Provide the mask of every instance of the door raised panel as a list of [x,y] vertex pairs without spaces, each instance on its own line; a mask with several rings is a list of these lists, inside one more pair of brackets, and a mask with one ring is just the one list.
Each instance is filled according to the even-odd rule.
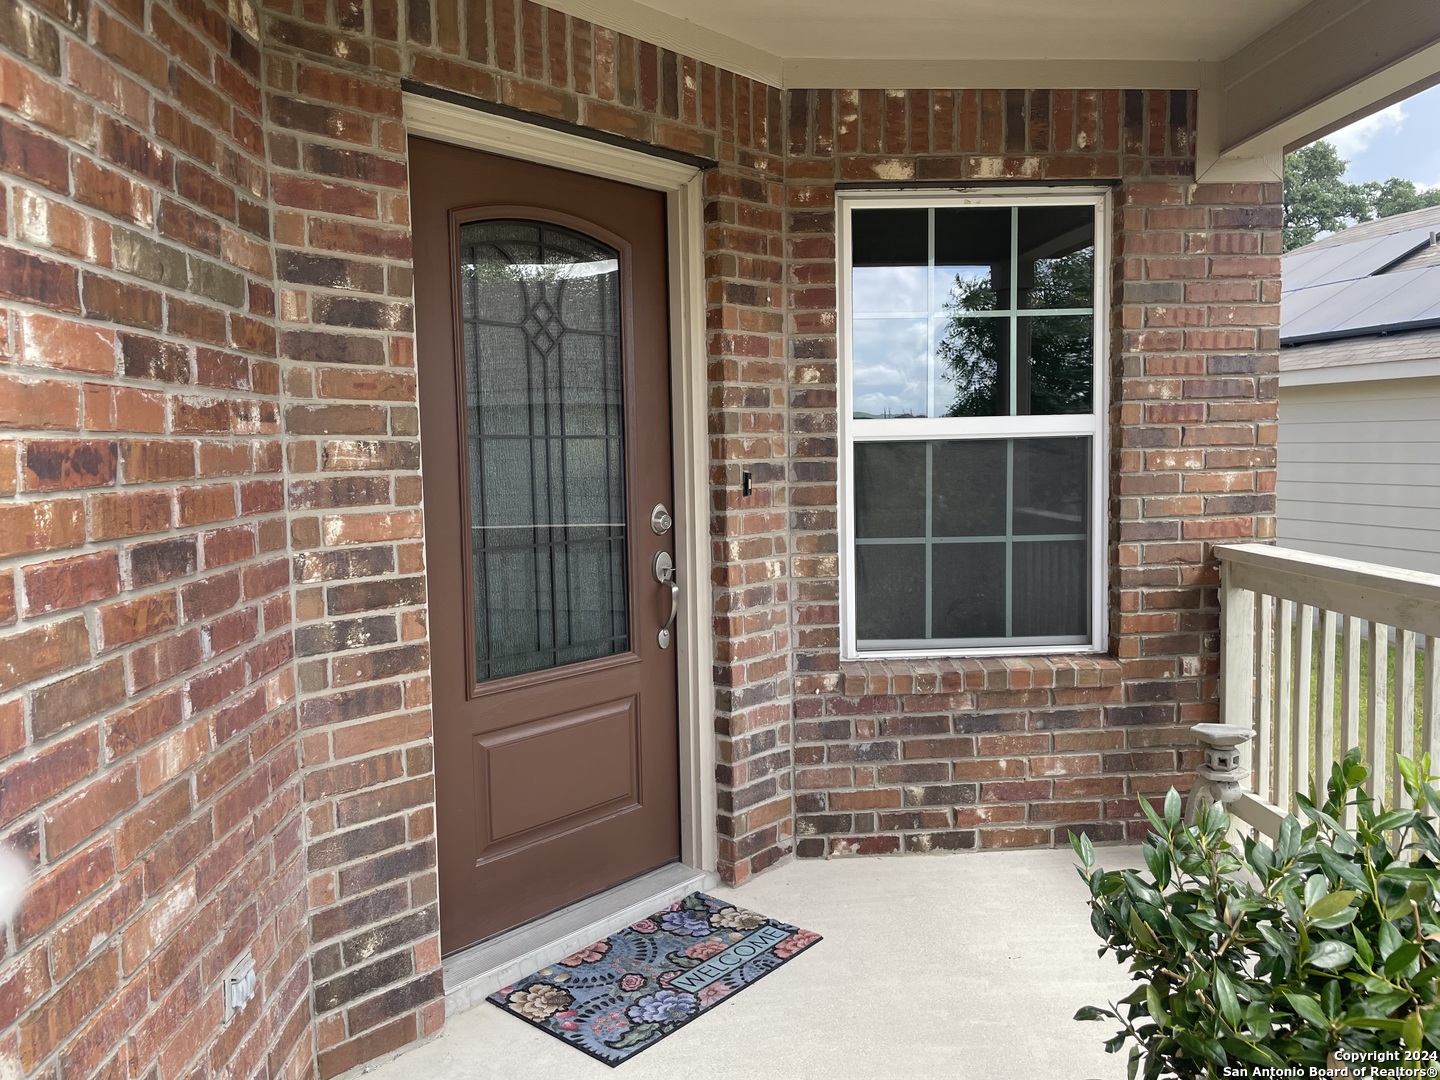
[[637,697],[538,719],[500,731],[475,735],[476,790],[483,798],[478,802],[480,842],[479,861],[505,856],[518,847],[639,805],[640,710]]

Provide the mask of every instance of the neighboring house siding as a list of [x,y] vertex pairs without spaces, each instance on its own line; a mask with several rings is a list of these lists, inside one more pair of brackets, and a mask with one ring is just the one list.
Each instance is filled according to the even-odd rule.
[[[1193,184],[1193,93],[1149,90],[781,91],[531,3],[418,3],[310,4],[219,3],[12,4],[0,20],[0,429],[0,829],[39,866],[29,908],[0,942],[0,1075],[330,1077],[440,1028],[433,769],[402,77],[719,160],[705,180],[716,733],[721,875],[735,883],[795,852],[817,855],[1061,843],[1070,827],[1109,839],[1138,831],[1137,795],[1189,783],[1195,721],[1217,719],[1218,617],[1213,542],[1273,537],[1280,185]],[[840,664],[837,636],[834,186],[843,182],[990,180],[1114,183],[1109,590],[1112,656]],[[245,947],[257,957],[260,998],[230,1026],[220,1026],[219,973]],[[753,473],[754,495],[738,496],[740,470]]]
[[1277,485],[1278,539],[1283,546],[1440,574],[1440,378],[1436,377],[1284,387],[1280,393],[1281,415]]

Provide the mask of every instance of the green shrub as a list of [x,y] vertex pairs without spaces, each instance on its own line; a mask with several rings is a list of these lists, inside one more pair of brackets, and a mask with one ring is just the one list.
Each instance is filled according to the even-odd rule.
[[[1152,827],[1142,849],[1149,873],[1097,869],[1088,837],[1070,837],[1091,893],[1091,922],[1095,932],[1140,986],[1117,1006],[1082,1008],[1076,1020],[1114,1019],[1122,1027],[1105,1045],[1112,1054],[1130,1043],[1129,1077],[1221,1077],[1251,1066],[1332,1066],[1349,1055],[1405,1047],[1428,1056],[1440,1046],[1440,908],[1440,839],[1435,828],[1440,799],[1430,782],[1428,754],[1418,763],[1398,758],[1402,781],[1415,809],[1384,810],[1360,789],[1369,773],[1354,749],[1332,771],[1324,806],[1299,798],[1305,821],[1287,815],[1275,844],[1247,838],[1239,845],[1230,834],[1230,816],[1214,804],[1194,827],[1182,824],[1180,797],[1172,788],[1160,813],[1142,804]],[[1355,828],[1342,826],[1347,805],[1355,807]]]

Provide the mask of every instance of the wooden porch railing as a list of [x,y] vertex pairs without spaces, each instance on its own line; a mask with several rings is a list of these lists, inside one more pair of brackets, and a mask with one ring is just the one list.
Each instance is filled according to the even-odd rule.
[[[1217,548],[1222,571],[1221,724],[1196,726],[1207,753],[1196,790],[1199,798],[1223,798],[1232,814],[1269,836],[1277,832],[1284,811],[1294,811],[1296,793],[1323,792],[1335,758],[1351,746],[1361,746],[1371,772],[1367,790],[1390,806],[1403,805],[1405,794],[1394,767],[1394,755],[1428,752],[1440,762],[1440,576],[1262,545],[1237,545]],[[1251,766],[1246,784],[1240,746],[1249,732]]]

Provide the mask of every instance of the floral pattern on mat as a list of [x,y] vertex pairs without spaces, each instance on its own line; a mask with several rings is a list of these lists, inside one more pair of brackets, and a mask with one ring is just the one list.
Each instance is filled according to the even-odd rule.
[[[649,1047],[822,939],[817,935],[697,892],[605,939],[592,944],[488,997],[489,1002],[613,1067]],[[692,992],[684,975],[762,930],[773,943],[753,944],[732,955],[722,974]]]

